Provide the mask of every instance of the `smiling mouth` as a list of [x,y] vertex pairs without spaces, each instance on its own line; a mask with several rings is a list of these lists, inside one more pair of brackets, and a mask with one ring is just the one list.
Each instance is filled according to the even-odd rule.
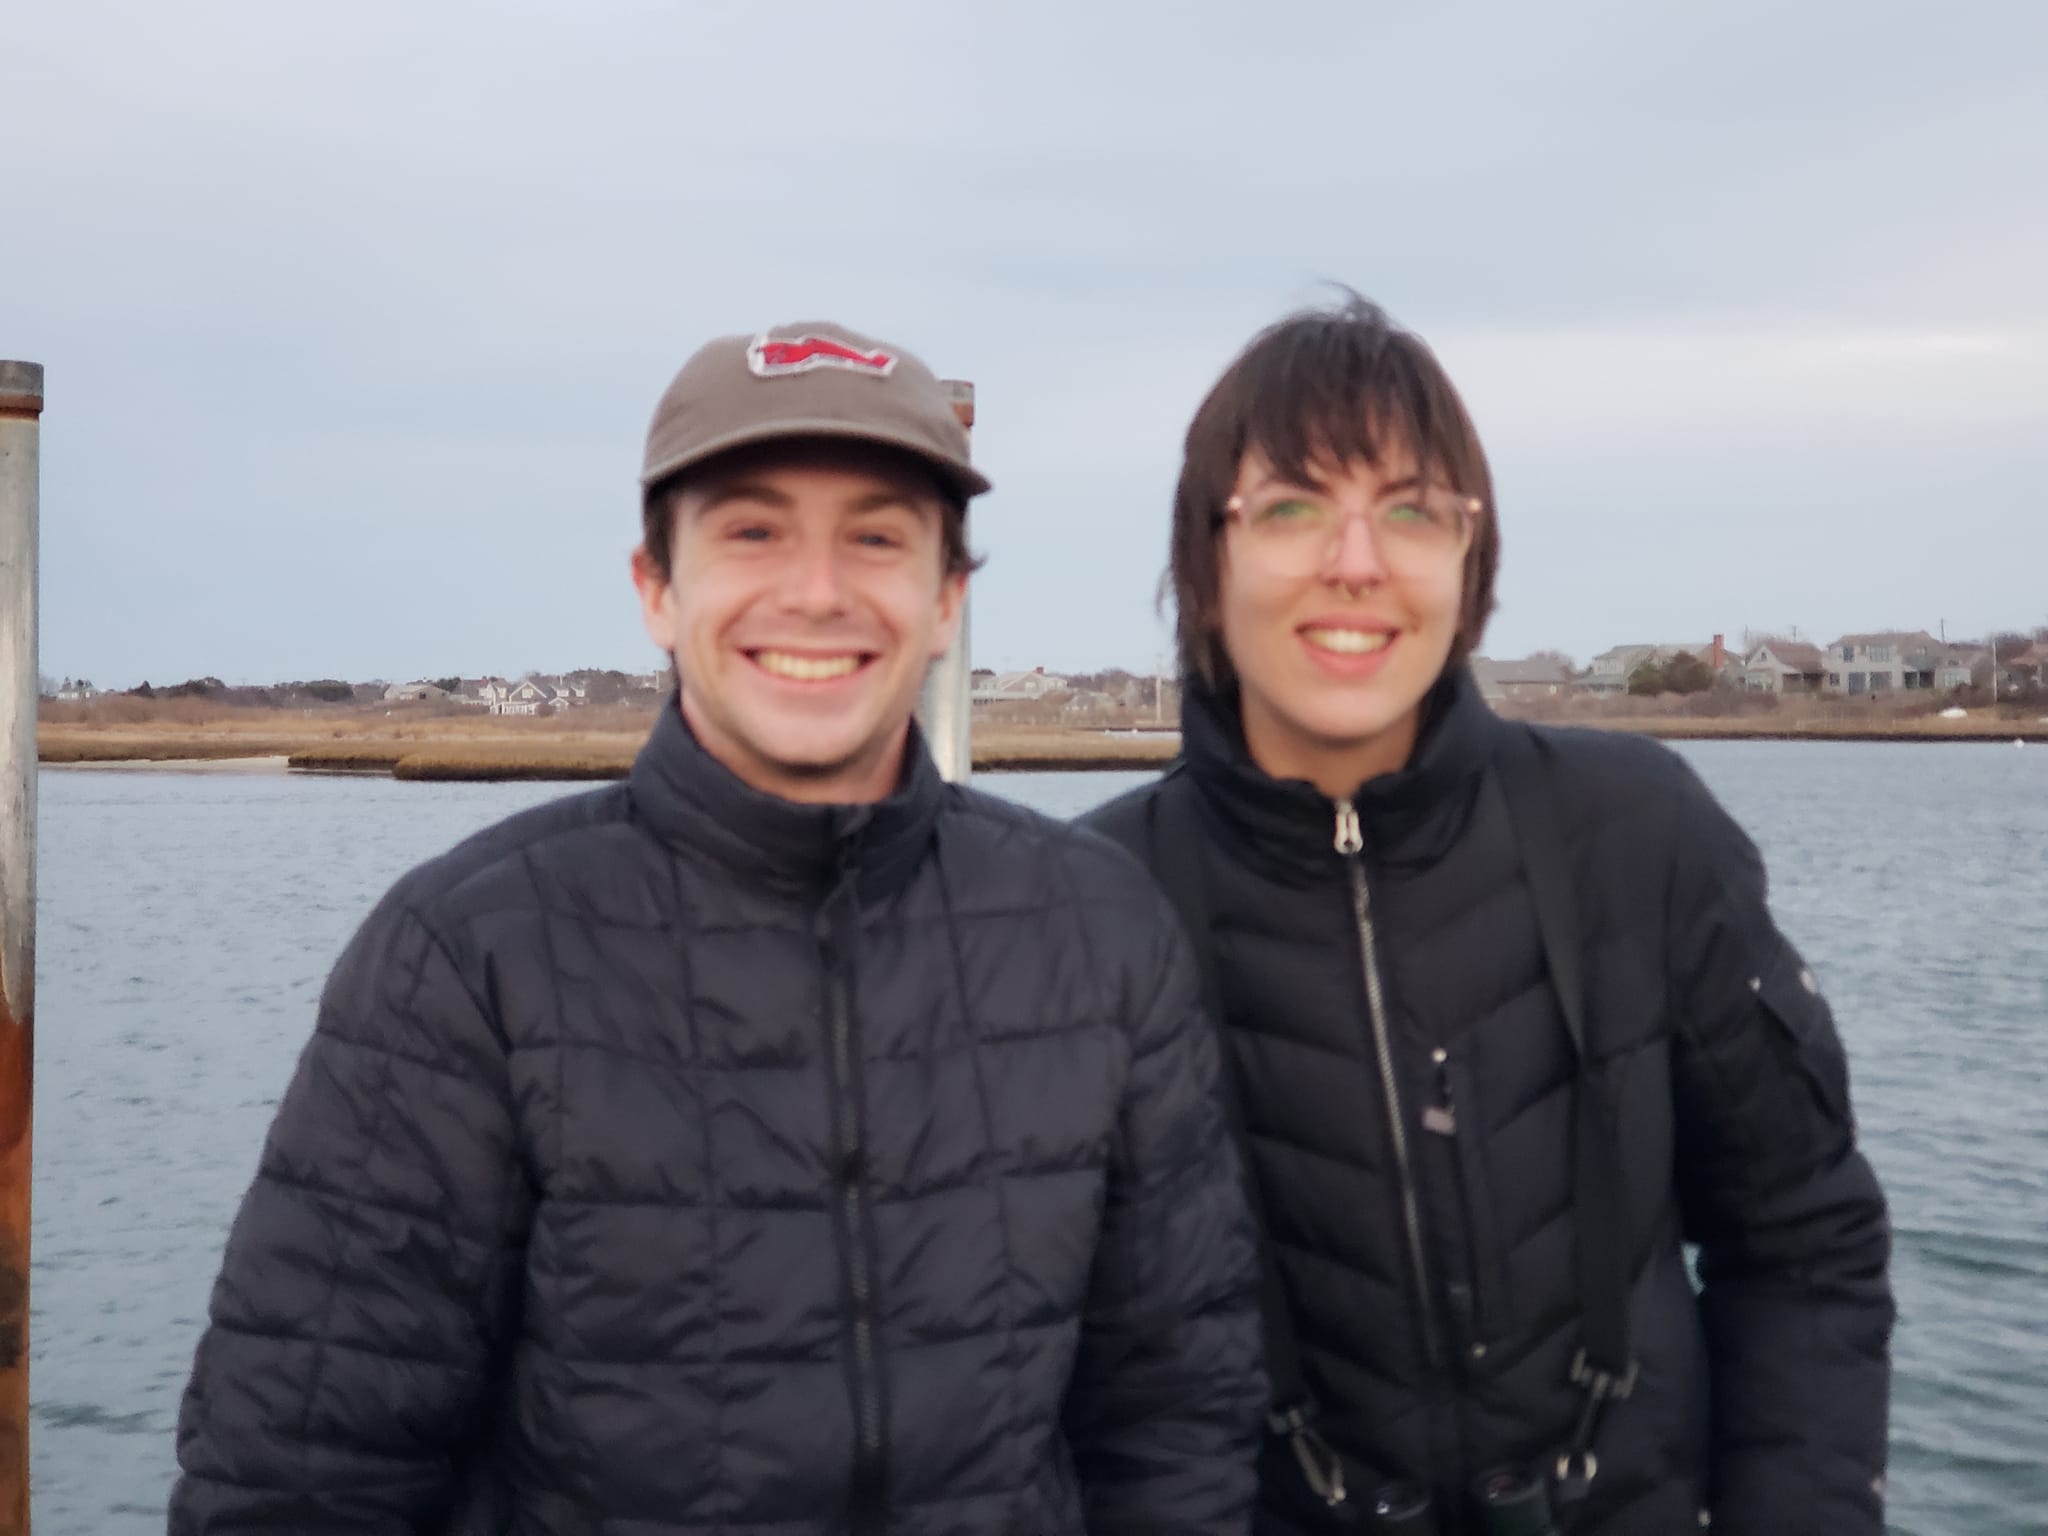
[[746,652],[750,660],[767,672],[791,680],[806,682],[828,681],[849,676],[861,668],[871,658],[865,653],[845,653],[828,656],[801,655],[793,653],[765,649]]
[[1383,650],[1391,643],[1394,637],[1391,632],[1324,628],[1309,628],[1301,631],[1302,636],[1312,646],[1338,654],[1367,654]]

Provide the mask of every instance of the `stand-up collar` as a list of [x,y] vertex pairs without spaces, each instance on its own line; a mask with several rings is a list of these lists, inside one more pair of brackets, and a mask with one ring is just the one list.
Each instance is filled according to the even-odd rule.
[[839,880],[854,874],[864,900],[884,896],[904,885],[927,850],[947,790],[913,721],[898,786],[888,798],[871,804],[817,805],[791,802],[750,787],[704,749],[685,722],[676,693],[671,693],[631,769],[629,784],[638,813],[663,842],[698,852],[721,865],[735,881],[801,895],[821,896]]
[[[1497,721],[1463,666],[1449,670],[1425,699],[1416,748],[1405,768],[1368,781],[1353,798],[1369,858],[1378,863],[1430,862],[1443,854],[1465,826]],[[1245,743],[1238,693],[1217,694],[1191,683],[1183,707],[1184,756],[1209,812],[1248,856],[1282,867],[1330,870],[1335,850],[1335,803],[1309,782],[1275,779],[1255,764]]]

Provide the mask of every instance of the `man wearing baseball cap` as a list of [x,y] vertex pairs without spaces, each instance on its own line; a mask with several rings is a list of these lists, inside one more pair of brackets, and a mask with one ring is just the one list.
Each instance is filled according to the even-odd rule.
[[1244,1533],[1262,1405],[1254,1251],[1186,941],[1142,870],[1108,842],[940,779],[911,716],[926,668],[951,642],[969,579],[965,503],[987,489],[938,380],[900,347],[817,322],[713,341],[687,362],[656,407],[642,477],[645,534],[632,566],[648,631],[674,658],[679,684],[625,782],[512,817],[403,879],[341,957],[231,1236],[181,1417],[171,1532],[574,1532],[608,1536]]

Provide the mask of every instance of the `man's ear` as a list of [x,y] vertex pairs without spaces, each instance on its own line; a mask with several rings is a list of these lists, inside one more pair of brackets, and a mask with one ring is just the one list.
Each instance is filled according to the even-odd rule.
[[959,632],[965,611],[969,580],[969,573],[948,573],[942,580],[940,599],[941,618],[933,637],[932,661],[941,658],[950,650]]
[[676,646],[674,600],[669,574],[659,568],[650,552],[642,545],[634,550],[631,559],[631,574],[641,602],[643,623],[649,636],[658,648],[673,656]]

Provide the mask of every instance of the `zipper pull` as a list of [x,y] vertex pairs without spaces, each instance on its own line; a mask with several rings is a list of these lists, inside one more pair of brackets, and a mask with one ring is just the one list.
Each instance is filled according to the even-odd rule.
[[1434,1134],[1450,1137],[1456,1135],[1457,1127],[1454,1099],[1447,1064],[1448,1052],[1440,1048],[1433,1051],[1431,1059],[1436,1068],[1437,1100],[1425,1107],[1421,1119],[1423,1129]]
[[1362,851],[1363,841],[1360,819],[1354,805],[1347,801],[1335,801],[1336,821],[1334,845],[1337,852],[1347,857],[1354,856]]

